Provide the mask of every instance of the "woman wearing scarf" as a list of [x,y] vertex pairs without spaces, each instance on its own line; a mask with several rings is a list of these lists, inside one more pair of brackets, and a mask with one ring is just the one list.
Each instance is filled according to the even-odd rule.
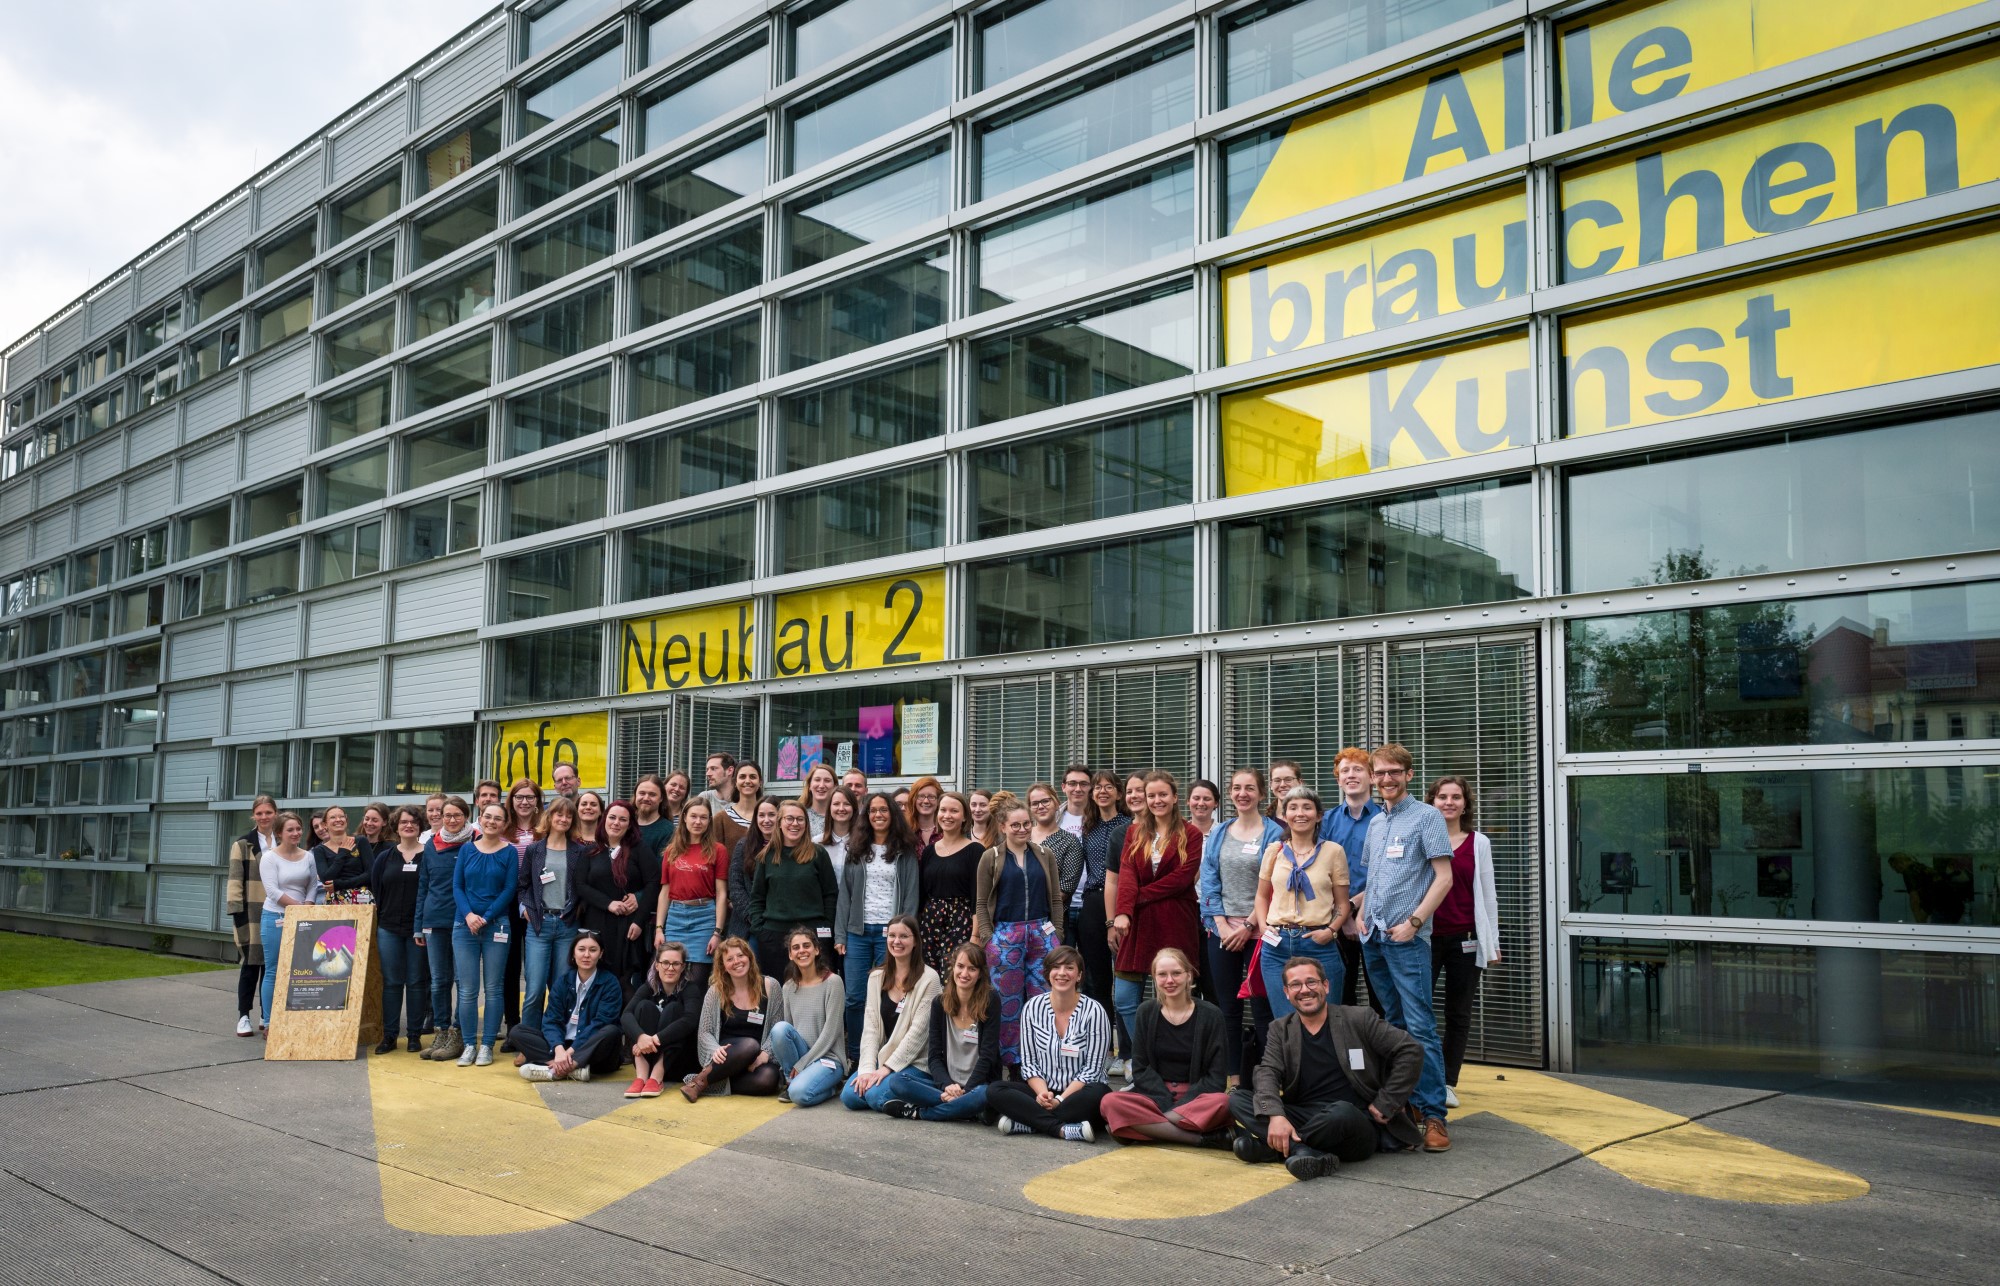
[[435,1029],[432,1042],[420,1056],[427,1060],[456,1060],[464,1050],[463,1036],[454,1020],[453,990],[456,974],[452,930],[456,915],[453,893],[453,874],[460,847],[474,838],[469,806],[463,798],[451,795],[441,803],[439,827],[425,840],[419,859],[417,903],[414,923],[416,944],[427,952],[431,979],[431,1008]]
[[1254,925],[1262,940],[1260,965],[1274,1018],[1282,1018],[1294,1012],[1282,989],[1285,963],[1298,955],[1317,959],[1325,972],[1329,996],[1340,996],[1344,970],[1337,944],[1340,928],[1349,913],[1347,860],[1341,845],[1317,838],[1322,809],[1318,794],[1307,786],[1294,786],[1282,801],[1281,816],[1288,831],[1284,839],[1267,847],[1260,872]]

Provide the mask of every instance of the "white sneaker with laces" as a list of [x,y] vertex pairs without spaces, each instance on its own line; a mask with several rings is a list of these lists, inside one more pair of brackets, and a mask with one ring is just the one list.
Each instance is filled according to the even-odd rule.
[[1460,1103],[1454,1088],[1447,1086],[1445,1090],[1445,1104],[1448,1109],[1456,1109],[1460,1107]]
[[591,1081],[591,1071],[587,1065],[577,1065],[567,1077],[573,1081],[586,1082]]
[[1094,1132],[1088,1122],[1067,1124],[1062,1127],[1062,1136],[1065,1140],[1089,1143],[1094,1142]]
[[235,1030],[237,1037],[252,1037],[255,1033],[256,1027],[249,1015],[245,1014],[239,1017]]
[[482,1045],[477,1047],[476,1055],[474,1059],[474,1065],[480,1067],[492,1066],[493,1060],[493,1051],[491,1046]]
[[545,1065],[532,1063],[528,1063],[519,1068],[519,1074],[523,1080],[534,1082],[548,1082],[554,1079],[551,1069]]

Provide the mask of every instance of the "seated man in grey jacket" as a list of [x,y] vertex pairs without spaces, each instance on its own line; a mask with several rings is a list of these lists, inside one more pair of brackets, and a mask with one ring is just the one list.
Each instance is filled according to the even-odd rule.
[[1307,1180],[1335,1172],[1341,1161],[1362,1161],[1382,1147],[1385,1134],[1404,1147],[1421,1148],[1423,1137],[1404,1109],[1424,1064],[1422,1046],[1366,1008],[1329,1004],[1324,972],[1316,958],[1299,955],[1287,963],[1283,975],[1284,993],[1296,1012],[1270,1025],[1263,1059],[1252,1075],[1253,1087],[1239,1087],[1230,1094],[1231,1112],[1244,1131],[1233,1144],[1237,1157],[1252,1164],[1283,1161],[1294,1178]]

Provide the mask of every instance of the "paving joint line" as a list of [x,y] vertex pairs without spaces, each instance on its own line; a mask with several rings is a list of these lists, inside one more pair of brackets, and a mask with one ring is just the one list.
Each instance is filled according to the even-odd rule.
[[234,1277],[104,1215],[9,1168],[0,1167],[0,1172],[99,1223],[122,1230],[142,1243],[150,1246],[176,1260],[187,1264],[233,1286],[252,1286],[242,1279]]
[[141,1018],[81,1002],[68,997],[52,994],[47,990],[28,989],[27,994],[97,1013],[198,1035],[213,1036],[217,1034],[206,1028],[193,1028],[151,1017]]

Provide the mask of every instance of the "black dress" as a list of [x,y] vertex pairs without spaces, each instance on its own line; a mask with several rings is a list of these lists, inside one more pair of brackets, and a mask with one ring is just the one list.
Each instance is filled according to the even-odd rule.
[[[582,841],[583,853],[572,860],[572,869],[578,869],[579,928],[596,932],[605,951],[602,967],[613,974],[629,994],[650,969],[652,928],[657,897],[657,864],[634,854],[621,881],[612,851],[600,842]],[[629,895],[637,895],[637,909],[630,915],[620,915],[609,911],[609,905]],[[628,929],[635,924],[641,929],[636,939],[628,936]]]
[[920,857],[918,919],[925,963],[938,973],[939,979],[948,979],[950,957],[957,947],[971,938],[976,900],[976,875],[983,848],[976,842],[969,842],[950,855],[939,854],[934,843],[925,847]]

